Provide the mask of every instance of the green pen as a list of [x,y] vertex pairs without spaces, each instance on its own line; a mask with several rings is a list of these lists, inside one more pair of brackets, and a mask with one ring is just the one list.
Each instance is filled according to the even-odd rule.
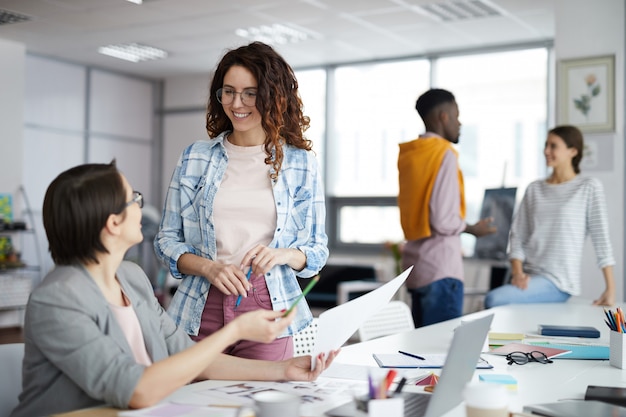
[[317,276],[313,278],[309,284],[306,287],[301,294],[283,315],[283,317],[286,317],[295,307],[301,300],[304,296],[305,297],[312,288],[319,280],[319,275],[317,275]]

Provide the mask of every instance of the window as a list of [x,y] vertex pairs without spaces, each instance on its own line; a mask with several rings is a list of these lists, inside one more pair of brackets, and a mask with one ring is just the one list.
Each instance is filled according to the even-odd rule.
[[[327,227],[331,249],[363,249],[375,246],[378,251],[382,242],[403,240],[396,200],[398,189],[397,166],[398,144],[415,138],[424,131],[424,126],[414,107],[417,97],[432,85],[450,90],[456,97],[460,108],[461,136],[458,146],[460,163],[464,173],[468,223],[478,221],[485,189],[503,186],[518,187],[518,201],[529,182],[546,174],[542,153],[547,127],[547,98],[548,48],[540,48],[460,55],[423,59],[343,65],[323,70],[310,70],[297,73],[306,112],[311,118],[311,128],[306,135],[314,141],[320,162],[325,167],[324,176],[327,198]],[[462,234],[464,254],[472,255],[475,242],[473,236]]]
[[326,71],[322,69],[296,71],[295,74],[298,81],[300,95],[303,102],[304,114],[310,118],[310,125],[308,130],[304,133],[306,138],[313,142],[313,149],[317,157],[321,172],[323,172],[325,153],[324,135],[326,130],[326,119],[325,115],[326,105]]
[[[461,134],[458,146],[460,164],[464,174],[467,221],[472,224],[478,220],[485,189],[501,187],[518,187],[518,202],[528,183],[546,174],[545,161],[542,155],[547,129],[547,82],[548,54],[546,48],[440,58],[436,63],[435,85],[453,92],[460,109]],[[465,255],[473,254],[475,238],[467,233],[461,235]]]

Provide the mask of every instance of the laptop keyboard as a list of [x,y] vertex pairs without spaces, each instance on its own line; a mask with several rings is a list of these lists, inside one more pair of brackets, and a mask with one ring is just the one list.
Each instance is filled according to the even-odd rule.
[[420,417],[424,415],[426,411],[427,406],[432,396],[431,394],[417,393],[404,393],[404,417]]

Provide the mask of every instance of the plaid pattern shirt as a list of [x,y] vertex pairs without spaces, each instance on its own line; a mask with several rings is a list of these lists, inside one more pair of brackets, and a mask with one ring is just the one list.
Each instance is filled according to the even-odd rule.
[[[201,317],[210,287],[209,281],[203,277],[183,274],[177,269],[177,261],[182,254],[189,253],[210,259],[216,259],[217,249],[213,213],[213,203],[226,169],[228,158],[223,142],[228,132],[224,132],[214,139],[197,141],[184,150],[177,164],[168,190],[159,231],[154,241],[156,255],[169,270],[173,276],[181,281],[168,309],[175,322],[190,334],[197,335],[200,327]],[[312,278],[320,271],[328,259],[327,236],[325,230],[325,204],[323,186],[314,153],[286,145],[283,149],[284,157],[279,177],[271,182],[277,214],[276,230],[268,248],[297,248],[306,255],[306,267],[297,273],[301,278]],[[274,310],[287,309],[301,293],[295,271],[287,265],[277,265],[266,274],[266,281]],[[308,325],[313,317],[304,299],[299,303],[296,318],[283,336],[294,334]]]

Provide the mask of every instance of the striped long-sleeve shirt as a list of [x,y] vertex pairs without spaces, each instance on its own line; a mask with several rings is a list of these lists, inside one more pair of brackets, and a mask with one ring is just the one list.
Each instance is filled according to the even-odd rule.
[[599,269],[615,264],[609,236],[608,218],[603,187],[598,179],[578,176],[569,181],[559,184],[550,184],[543,180],[535,181],[529,185],[512,224],[510,238],[509,259],[518,259],[524,262],[524,272],[533,275],[542,275],[552,280],[559,289],[573,295],[581,295],[581,261],[585,238],[589,235],[595,250]]

